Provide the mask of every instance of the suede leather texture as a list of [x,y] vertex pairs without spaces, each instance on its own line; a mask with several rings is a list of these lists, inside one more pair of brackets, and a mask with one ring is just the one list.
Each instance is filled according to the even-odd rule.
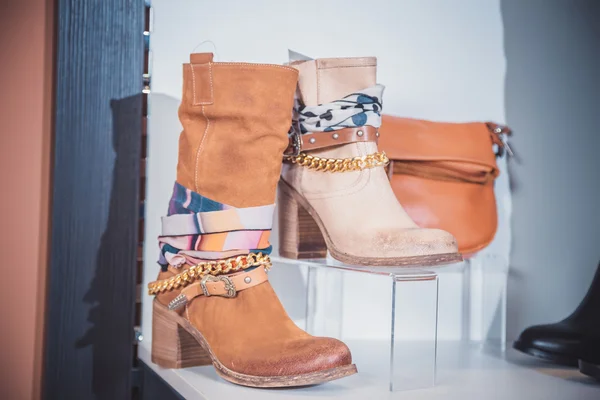
[[288,316],[268,281],[249,289],[239,292],[234,299],[201,296],[193,300],[186,310],[187,317],[196,328],[202,333],[220,362],[230,369],[240,373],[258,376],[283,376],[304,374],[351,364],[351,355],[347,346],[338,340],[330,338],[314,337],[298,328]]
[[275,203],[275,191],[280,171],[282,154],[288,143],[287,135],[291,122],[291,113],[298,72],[291,67],[240,63],[218,63],[190,64],[183,65],[183,97],[179,110],[179,115],[183,128],[179,141],[179,156],[177,170],[177,182],[213,200],[236,207],[250,207]]
[[[395,196],[384,168],[378,167],[361,171],[338,173],[325,173],[286,163],[282,171],[282,179],[304,197],[319,216],[337,250],[350,256],[380,258],[423,256],[458,252],[456,241],[452,235],[442,230],[419,228],[402,207]],[[291,64],[300,71],[299,90],[302,100],[307,106],[327,103],[376,84],[376,59],[372,57],[356,58],[326,59],[299,62]],[[378,151],[376,142],[359,142],[312,151],[308,154],[329,158],[344,158],[368,155]]]
[[[284,376],[304,374],[352,364],[352,356],[347,346],[337,339],[312,336],[297,327],[289,317],[268,281],[254,287],[238,292],[236,298],[229,298],[214,296],[209,297],[201,296],[192,299],[186,307],[175,311],[190,321],[202,334],[221,363],[235,372],[256,376]],[[182,291],[174,290],[157,295],[158,301],[165,306]],[[166,279],[174,275],[170,270],[159,273],[159,279]]]

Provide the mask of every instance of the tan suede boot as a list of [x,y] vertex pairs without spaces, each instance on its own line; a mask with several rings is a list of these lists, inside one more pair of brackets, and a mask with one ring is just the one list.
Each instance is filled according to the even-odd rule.
[[[377,150],[378,126],[361,125],[361,118],[337,121],[335,113],[351,111],[352,107],[370,106],[375,120],[381,112],[381,99],[360,94],[364,89],[376,86],[376,57],[360,58],[322,59],[291,63],[300,73],[298,86],[300,106],[296,105],[297,119],[315,119],[317,128],[323,130],[321,123],[338,124],[330,131],[304,132],[293,137],[284,165],[279,189],[280,251],[283,256],[293,258],[306,258],[325,257],[327,250],[337,260],[350,264],[385,266],[413,266],[434,265],[460,261],[462,257],[457,252],[457,244],[453,236],[445,231],[419,228],[405,212],[393,193],[384,167],[388,161],[386,156]],[[322,115],[315,115],[310,107],[318,106]],[[346,122],[352,122],[353,127],[342,128]],[[293,155],[292,151],[301,152],[298,157]]]
[[268,281],[267,271],[270,266],[268,240],[283,150],[286,146],[298,73],[294,68],[274,65],[212,62],[212,54],[192,54],[190,63],[184,65],[184,92],[179,114],[184,129],[181,135],[176,185],[169,209],[169,216],[163,218],[162,234],[160,238],[163,269],[156,282],[149,283],[149,293],[156,295],[153,307],[152,361],[164,368],[181,368],[212,363],[220,377],[238,384],[257,387],[302,386],[328,381],[356,373],[348,347],[338,340],[311,336],[297,327],[286,313]]

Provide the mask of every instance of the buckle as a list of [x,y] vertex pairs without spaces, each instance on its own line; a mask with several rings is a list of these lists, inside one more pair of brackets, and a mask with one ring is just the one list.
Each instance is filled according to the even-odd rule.
[[217,294],[217,296],[227,297],[228,298],[232,298],[236,296],[237,292],[234,284],[230,278],[223,275],[217,276],[209,275],[205,275],[200,282],[200,285],[204,295],[207,297],[213,296],[208,292],[206,285],[207,282],[217,282],[222,281],[224,284],[224,288],[227,293],[221,294]]
[[300,124],[298,121],[296,127],[293,126],[288,146],[283,154],[286,156],[295,157],[299,155],[302,149],[302,136],[300,132]]

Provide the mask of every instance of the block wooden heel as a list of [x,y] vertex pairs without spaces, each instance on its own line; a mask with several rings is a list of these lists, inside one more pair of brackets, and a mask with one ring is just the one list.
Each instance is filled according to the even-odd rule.
[[212,363],[209,353],[202,348],[198,341],[170,316],[169,312],[166,308],[155,303],[153,306],[152,351],[152,362],[164,368],[183,368],[197,366],[208,365]]
[[280,184],[278,195],[279,219],[279,243],[281,256],[294,259],[323,258],[327,256],[327,246],[319,227],[312,216],[296,201],[285,184]]

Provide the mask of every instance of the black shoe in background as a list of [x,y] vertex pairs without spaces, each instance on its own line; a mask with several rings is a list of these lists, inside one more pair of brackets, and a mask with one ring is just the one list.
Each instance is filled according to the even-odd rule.
[[585,361],[587,356],[592,353],[600,354],[600,263],[591,286],[582,302],[570,316],[558,323],[532,326],[523,331],[513,347],[518,350],[533,356],[562,365],[577,367],[580,359]]
[[591,340],[589,341],[584,341],[582,347],[586,348],[590,350],[579,362],[579,366],[580,372],[593,378],[600,381],[600,340]]

